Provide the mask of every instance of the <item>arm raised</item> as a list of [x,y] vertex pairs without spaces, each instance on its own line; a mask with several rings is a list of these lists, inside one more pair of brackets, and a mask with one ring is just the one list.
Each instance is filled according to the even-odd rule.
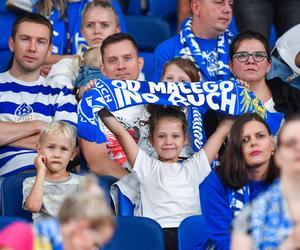
[[205,144],[203,148],[207,156],[209,162],[211,163],[215,158],[224,141],[229,133],[232,126],[234,122],[234,119],[230,118],[226,118],[222,120],[222,121],[218,126],[216,130],[209,138]]

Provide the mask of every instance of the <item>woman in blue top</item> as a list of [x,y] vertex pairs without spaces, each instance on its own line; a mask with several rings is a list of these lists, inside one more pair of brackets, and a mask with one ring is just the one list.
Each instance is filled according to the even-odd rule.
[[243,209],[244,205],[257,196],[261,192],[265,190],[268,186],[278,175],[279,170],[275,164],[273,157],[275,147],[274,140],[267,125],[259,115],[250,113],[238,117],[231,129],[227,147],[221,161],[221,165],[215,171],[211,172],[201,185],[200,190],[201,208],[205,219],[207,232],[206,239],[199,249],[205,248],[208,244],[214,246],[214,249],[230,249],[230,230],[232,219]]

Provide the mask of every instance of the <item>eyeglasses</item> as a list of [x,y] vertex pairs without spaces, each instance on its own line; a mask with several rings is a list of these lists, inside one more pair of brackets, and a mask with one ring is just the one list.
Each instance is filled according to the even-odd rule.
[[264,60],[266,58],[268,58],[268,56],[266,52],[260,51],[256,51],[252,53],[246,52],[238,52],[234,54],[232,58],[234,59],[235,58],[240,62],[244,62],[248,61],[249,57],[252,56],[253,60],[256,62],[260,62]]

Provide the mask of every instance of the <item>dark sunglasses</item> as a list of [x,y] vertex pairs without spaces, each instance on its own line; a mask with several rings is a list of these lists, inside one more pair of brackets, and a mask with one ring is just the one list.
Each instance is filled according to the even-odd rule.
[[266,58],[268,58],[268,56],[266,52],[260,51],[256,51],[252,53],[246,52],[238,52],[234,54],[232,58],[235,59],[235,58],[240,62],[244,62],[248,61],[249,57],[252,56],[253,60],[256,62],[260,62],[264,60]]

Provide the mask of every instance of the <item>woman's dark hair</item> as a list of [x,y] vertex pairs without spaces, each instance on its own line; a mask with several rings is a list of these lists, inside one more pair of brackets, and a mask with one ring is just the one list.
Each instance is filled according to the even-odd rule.
[[161,78],[162,77],[165,75],[167,67],[174,64],[177,66],[187,74],[191,80],[191,82],[196,82],[200,81],[200,77],[199,70],[196,66],[191,60],[187,58],[178,57],[168,61],[168,62],[164,64]]
[[230,59],[233,60],[233,57],[241,43],[242,42],[245,40],[252,40],[252,39],[260,41],[264,46],[267,54],[267,60],[270,61],[271,61],[271,52],[268,40],[260,33],[255,31],[249,30],[248,30],[238,34],[233,40],[230,46]]
[[151,139],[153,136],[154,131],[156,126],[161,119],[175,119],[182,123],[182,129],[185,135],[188,125],[185,114],[182,108],[181,107],[173,106],[172,106],[150,105],[155,108],[149,110],[147,111],[151,114],[147,123],[149,127],[149,138]]
[[[267,129],[270,136],[271,134],[270,129],[266,123],[258,114],[254,113],[247,113],[237,118],[230,131],[230,136],[228,140],[228,144],[222,157],[221,156],[220,166],[216,170],[219,175],[225,184],[230,187],[234,189],[239,189],[251,181],[249,174],[249,167],[245,162],[242,150],[242,134],[243,128],[245,124],[251,121],[257,121],[263,124]],[[279,168],[276,166],[273,155],[271,155],[269,166],[265,182],[270,183],[279,175]]]

